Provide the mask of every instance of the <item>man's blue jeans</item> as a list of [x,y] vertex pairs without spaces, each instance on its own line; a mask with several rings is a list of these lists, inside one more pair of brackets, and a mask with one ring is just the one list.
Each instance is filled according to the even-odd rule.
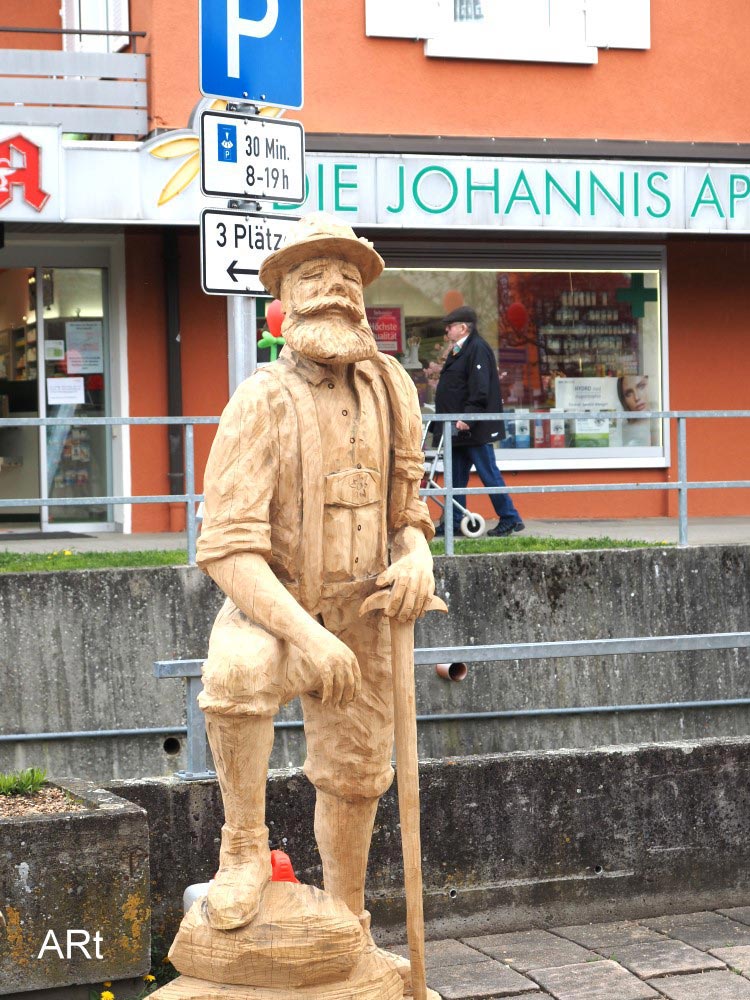
[[[458,446],[454,443],[452,455],[453,486],[460,489],[466,487],[472,466],[474,466],[483,485],[490,487],[502,487],[506,485],[495,461],[494,449],[491,443],[472,446]],[[522,520],[509,494],[493,494],[490,498],[496,513],[503,523],[520,523]],[[458,531],[463,516],[454,505],[453,510],[454,530]],[[464,507],[467,507],[465,495],[455,495],[455,499]]]

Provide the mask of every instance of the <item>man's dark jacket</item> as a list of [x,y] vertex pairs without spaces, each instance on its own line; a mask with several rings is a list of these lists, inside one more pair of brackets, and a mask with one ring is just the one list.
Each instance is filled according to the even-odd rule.
[[[465,340],[457,354],[449,354],[440,375],[435,397],[435,413],[499,413],[503,410],[500,386],[495,355],[488,343],[474,330]],[[498,442],[505,437],[504,421],[480,421],[470,423],[470,431],[460,431],[454,438],[454,445],[476,445]],[[433,424],[431,429],[440,433],[443,425]]]

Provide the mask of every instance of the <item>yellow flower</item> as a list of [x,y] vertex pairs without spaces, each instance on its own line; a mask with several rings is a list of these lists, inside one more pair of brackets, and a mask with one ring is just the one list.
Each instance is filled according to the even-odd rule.
[[72,551],[68,550],[64,550],[63,555],[66,556],[72,556]]
[[103,990],[100,995],[100,1000],[115,1000],[115,995],[109,990]]
[[154,976],[150,974],[146,974],[143,978],[146,983],[155,982],[156,980],[155,976]]

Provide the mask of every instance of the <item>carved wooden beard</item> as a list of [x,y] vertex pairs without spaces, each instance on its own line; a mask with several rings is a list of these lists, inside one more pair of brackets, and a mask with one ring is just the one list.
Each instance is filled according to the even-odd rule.
[[312,299],[297,305],[286,315],[282,325],[281,332],[287,344],[294,350],[319,363],[347,364],[369,359],[377,354],[377,345],[364,313],[358,305],[349,299],[337,296],[326,296]]

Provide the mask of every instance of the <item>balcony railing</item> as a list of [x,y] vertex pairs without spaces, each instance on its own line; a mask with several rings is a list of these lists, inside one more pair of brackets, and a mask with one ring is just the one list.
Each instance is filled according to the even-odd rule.
[[[33,125],[59,124],[64,132],[100,135],[127,135],[141,138],[148,130],[146,55],[131,52],[83,52],[55,50],[0,48],[0,122]],[[133,43],[145,32],[116,32],[52,29],[23,29],[0,26],[0,46],[5,33],[69,35],[94,35],[127,38]]]

